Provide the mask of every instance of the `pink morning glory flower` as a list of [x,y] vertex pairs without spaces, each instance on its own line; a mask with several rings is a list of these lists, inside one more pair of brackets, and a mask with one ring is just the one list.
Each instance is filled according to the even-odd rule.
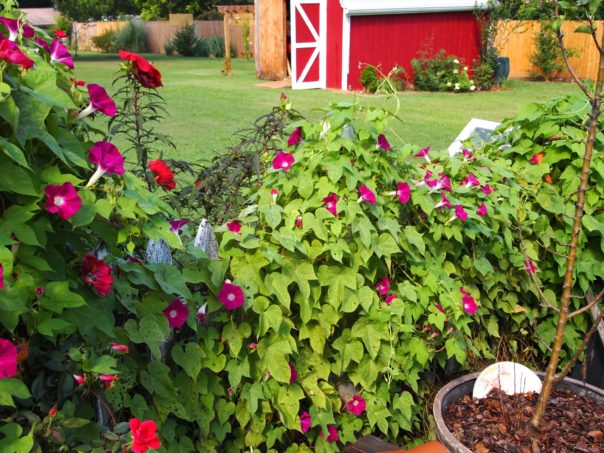
[[202,307],[201,305],[197,311],[197,312],[196,316],[199,323],[204,323],[206,319],[207,309],[207,304],[203,304]]
[[50,61],[62,64],[73,70],[74,68],[73,58],[67,48],[57,39],[53,39],[51,44],[50,51]]
[[468,176],[463,179],[462,179],[461,183],[464,187],[469,188],[473,186],[480,186],[480,183],[473,173],[469,173]]
[[82,201],[71,182],[66,182],[61,185],[47,185],[44,191],[46,198],[45,208],[48,212],[58,214],[62,219],[66,220],[72,217],[81,209]]
[[348,411],[355,415],[361,415],[365,411],[366,407],[366,401],[362,397],[358,395],[354,395],[350,401],[348,401],[347,406]]
[[415,157],[422,158],[424,158],[429,164],[431,161],[429,157],[429,154],[430,146],[423,148],[416,154],[415,153]]
[[449,180],[448,176],[443,173],[439,173],[439,180],[440,188],[445,191],[449,191],[450,192],[452,190],[451,185],[450,178]]
[[536,165],[541,163],[544,157],[544,155],[543,153],[539,153],[537,154],[533,154],[530,160],[529,161],[530,164]]
[[170,328],[181,328],[185,323],[187,319],[189,314],[189,310],[187,306],[183,301],[179,299],[174,299],[170,305],[163,310],[163,315],[168,319],[168,323]]
[[298,127],[293,130],[288,139],[288,147],[302,142],[302,127]]
[[373,205],[375,205],[376,201],[376,197],[374,192],[369,189],[366,185],[361,185],[359,188],[359,193],[360,195],[359,202],[366,201]]
[[14,42],[18,36],[20,27],[21,29],[22,27],[23,37],[28,38],[33,38],[35,33],[34,29],[30,26],[17,19],[14,19],[6,17],[0,17],[0,22],[8,29],[9,33],[9,40]]
[[223,285],[219,292],[217,296],[217,300],[221,302],[229,312],[244,305],[245,301],[245,298],[241,287],[233,284],[227,280]]
[[325,205],[325,208],[332,214],[337,217],[338,216],[337,207],[338,198],[336,194],[332,192],[332,194],[322,199]]
[[50,50],[50,45],[44,40],[38,37],[35,37],[34,41],[48,53],[50,54],[51,48]]
[[468,292],[461,288],[460,287],[460,292],[464,297],[462,298],[463,310],[468,313],[473,315],[476,314],[477,310],[477,305],[473,297],[470,296]]
[[468,217],[468,215],[463,206],[459,205],[457,205],[455,209],[455,216],[459,219],[463,221],[466,221]]
[[445,194],[441,192],[441,200],[437,203],[435,204],[435,208],[446,207],[450,209],[452,208],[452,206],[450,202],[447,198]]
[[409,200],[411,196],[411,192],[409,184],[405,182],[398,182],[397,185],[396,195],[397,195],[402,205],[406,204]]
[[537,268],[534,263],[530,258],[528,258],[524,260],[525,269],[528,274],[534,274],[537,269]]
[[228,230],[236,234],[240,234],[242,226],[238,221],[231,221],[233,222],[228,222],[226,225]]
[[101,177],[105,174],[111,174],[124,175],[124,159],[116,146],[109,142],[101,141],[96,143],[90,148],[88,160],[93,164],[97,165],[97,169],[86,185],[86,187],[92,186]]
[[4,265],[0,264],[0,289],[4,289],[5,286],[3,274],[3,266]]
[[296,382],[298,375],[297,370],[294,363],[290,362],[289,364],[290,370],[290,383],[292,383]]
[[114,385],[115,382],[119,381],[119,376],[114,375],[98,374],[98,379],[102,381],[105,386],[105,387],[110,388]]
[[77,385],[81,385],[85,384],[87,380],[85,376],[86,375],[82,375],[74,374],[73,377]]
[[482,192],[488,195],[494,192],[496,190],[492,188],[491,188],[489,184],[487,184],[481,188]]
[[441,304],[439,303],[438,303],[435,305],[437,310],[444,314],[445,312]]
[[303,220],[302,216],[298,216],[295,221],[295,227],[300,228],[304,227],[303,226]]
[[17,374],[17,349],[15,345],[8,340],[0,338],[0,379],[7,378],[11,378]]
[[388,295],[385,299],[385,303],[389,305],[391,305],[393,301],[397,299],[398,297],[395,295]]
[[376,284],[376,289],[379,295],[382,296],[386,295],[390,290],[390,279],[387,277],[385,277]]
[[271,196],[274,204],[276,201],[278,197],[278,190],[274,189],[271,190]]
[[484,217],[487,213],[487,207],[483,202],[477,210],[477,215],[480,217]]
[[117,110],[115,102],[110,98],[106,91],[102,86],[95,84],[88,84],[87,87],[90,99],[90,105],[79,114],[77,119],[82,119],[93,113],[98,111],[110,117],[115,116]]
[[471,152],[467,149],[464,148],[462,151],[463,155],[466,161],[467,160],[471,160],[474,158],[472,152]]
[[427,184],[430,180],[432,176],[432,171],[427,170],[425,175],[423,179],[419,181],[414,181],[416,187],[417,186],[421,186]]
[[115,351],[120,352],[127,354],[129,353],[129,347],[126,345],[116,343],[112,342],[111,345],[111,349]]
[[280,151],[275,157],[272,163],[275,170],[279,170],[281,169],[285,171],[289,170],[295,161],[294,155],[286,152]]
[[305,411],[300,414],[300,422],[302,434],[308,432],[311,426],[311,417],[309,413],[310,412]]
[[328,431],[327,442],[331,443],[335,442],[339,440],[339,435],[337,429],[335,425],[331,424],[327,426]]
[[385,151],[389,151],[391,148],[391,146],[386,138],[384,134],[379,134],[377,140],[377,148]]
[[176,219],[178,220],[173,220],[169,221],[171,231],[176,234],[178,234],[181,229],[188,223],[188,220],[182,219]]

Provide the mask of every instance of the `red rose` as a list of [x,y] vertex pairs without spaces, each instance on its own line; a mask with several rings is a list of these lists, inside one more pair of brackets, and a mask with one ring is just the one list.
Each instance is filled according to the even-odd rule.
[[58,29],[54,31],[55,36],[60,39],[67,38],[68,36],[68,34],[64,31],[60,29]]
[[161,444],[159,437],[157,435],[157,426],[155,422],[151,420],[143,421],[142,422],[136,418],[132,418],[129,423],[133,440],[133,443],[131,448],[134,453],[143,453],[150,449],[158,449]]
[[154,179],[157,184],[160,185],[169,191],[176,187],[176,183],[174,180],[174,175],[171,169],[167,165],[164,161],[159,159],[154,161],[149,161],[149,168],[153,174]]
[[93,255],[89,253],[85,253],[82,265],[82,280],[88,285],[92,285],[99,296],[106,296],[111,290],[111,285],[114,280],[111,274],[111,268],[102,260],[98,259]]
[[155,89],[162,86],[161,74],[151,63],[141,56],[131,52],[120,50],[119,53],[121,59],[132,62],[132,73],[137,79],[143,87],[148,88]]

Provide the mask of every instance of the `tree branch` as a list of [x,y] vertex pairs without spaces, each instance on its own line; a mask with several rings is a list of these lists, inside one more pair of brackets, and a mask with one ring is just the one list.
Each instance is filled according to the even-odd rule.
[[581,308],[574,311],[569,314],[569,319],[570,319],[576,316],[589,310],[599,302],[604,296],[604,290],[603,290],[585,306],[581,307]]

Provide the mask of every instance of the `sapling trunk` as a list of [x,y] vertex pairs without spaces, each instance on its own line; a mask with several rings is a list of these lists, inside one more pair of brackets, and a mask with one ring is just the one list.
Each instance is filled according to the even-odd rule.
[[[542,419],[555,382],[565,330],[569,317],[569,305],[574,279],[574,274],[578,242],[581,228],[592,157],[594,149],[596,135],[598,131],[602,102],[602,90],[604,86],[604,39],[603,35],[602,43],[599,47],[600,54],[598,74],[594,92],[590,97],[591,111],[582,169],[581,174],[569,246],[563,285],[563,291],[560,303],[558,321],[550,358],[542,388],[531,422],[532,426],[536,428],[540,425]],[[576,75],[570,66],[563,44],[561,32],[558,30],[559,40],[567,64],[572,75],[576,78]],[[584,87],[580,79],[576,79],[577,83]],[[556,5],[556,16],[558,16],[557,3]]]

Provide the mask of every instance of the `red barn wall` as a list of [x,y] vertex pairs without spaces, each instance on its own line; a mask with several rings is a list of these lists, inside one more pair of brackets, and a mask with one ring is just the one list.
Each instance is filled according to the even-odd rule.
[[338,0],[327,0],[327,35],[326,84],[328,88],[342,89],[342,39],[343,17],[343,10]]
[[450,13],[433,13],[398,15],[362,16],[351,16],[350,59],[348,82],[350,90],[362,89],[359,79],[363,68],[359,68],[359,62],[381,66],[381,71],[387,73],[397,64],[404,67],[411,81],[413,76],[410,61],[418,56],[418,52],[429,48],[433,54],[444,48],[450,54],[454,54],[471,67],[472,63],[479,55],[479,26],[473,12],[452,12]]

